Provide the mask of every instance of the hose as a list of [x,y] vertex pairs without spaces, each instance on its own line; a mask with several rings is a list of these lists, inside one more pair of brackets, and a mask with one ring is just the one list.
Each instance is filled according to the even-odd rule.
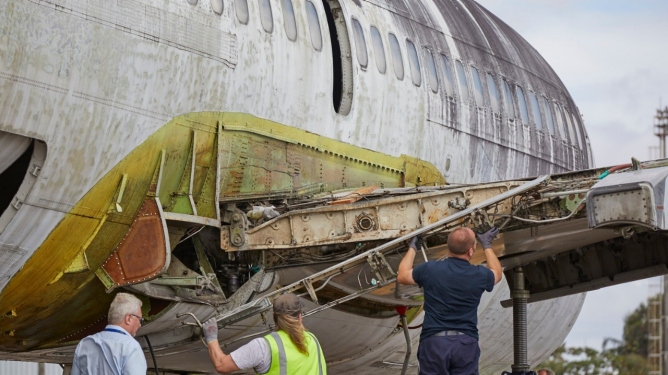
[[156,375],[160,375],[159,374],[157,363],[152,346],[148,337],[148,335],[147,335],[145,336],[144,336],[149,348],[153,362]]
[[598,178],[600,180],[606,177],[611,173],[615,172],[615,171],[623,169],[632,167],[632,165],[631,163],[627,163],[627,164],[618,165],[611,168],[603,172]]

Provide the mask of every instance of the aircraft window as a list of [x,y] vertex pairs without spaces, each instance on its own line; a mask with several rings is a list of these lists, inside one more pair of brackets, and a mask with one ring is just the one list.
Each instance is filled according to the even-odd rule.
[[390,48],[392,53],[393,64],[394,70],[396,76],[399,80],[403,80],[404,76],[404,69],[402,56],[400,46],[398,41],[395,35],[391,33],[389,33]]
[[313,46],[317,51],[321,51],[322,47],[322,38],[320,24],[318,19],[318,15],[316,9],[314,5],[311,1],[306,1],[307,16],[308,20],[311,39]]
[[293,7],[292,0],[282,0],[282,9],[284,21],[284,25],[285,29],[287,35],[290,40],[295,41],[297,37],[297,31],[295,15]]
[[477,104],[482,107],[484,104],[483,90],[481,81],[478,70],[474,67],[471,67],[472,76],[474,85],[474,97]]
[[522,120],[524,124],[529,124],[529,118],[527,104],[525,98],[524,93],[521,87],[520,86],[516,86],[519,107],[520,109],[520,113]]
[[453,86],[453,81],[454,81],[452,72],[449,59],[445,55],[441,55],[444,68],[444,77],[446,92],[449,96],[453,96],[454,87]]
[[577,116],[575,112],[572,113],[573,119],[573,124],[575,129],[577,133],[577,139],[578,145],[581,149],[582,148],[585,142],[584,143],[584,139],[582,136],[581,126],[577,120]]
[[247,0],[236,0],[234,1],[235,5],[235,11],[238,21],[243,24],[247,24],[249,19],[248,5]]
[[384,74],[386,70],[386,61],[384,48],[381,36],[377,28],[371,25],[370,31],[376,64],[379,72]]
[[553,135],[555,132],[554,115],[550,105],[549,99],[543,98],[544,103],[544,107],[546,110],[546,117],[548,129],[549,133]]
[[224,5],[223,4],[223,0],[211,0],[210,2],[212,9],[216,14],[220,15],[222,14]]
[[571,143],[574,144],[578,141],[575,140],[576,136],[572,121],[571,120],[570,114],[566,108],[564,106],[565,123],[567,124],[568,130],[569,135]]
[[537,130],[543,130],[543,126],[541,116],[540,108],[538,100],[534,92],[529,92],[529,96],[533,113],[534,120],[536,127]]
[[417,86],[421,86],[421,74],[419,60],[418,56],[417,51],[414,44],[410,40],[406,39],[406,43],[411,71],[412,81]]
[[365,39],[364,37],[363,30],[360,24],[357,20],[353,18],[353,27],[357,57],[358,61],[362,67],[366,67],[368,64],[368,56],[367,52]]
[[469,91],[467,82],[466,75],[464,68],[461,62],[457,60],[455,62],[458,78],[461,89],[462,99],[463,102],[467,102],[469,99]]
[[435,63],[433,57],[432,52],[428,49],[424,49],[427,62],[426,64],[429,80],[429,84],[431,89],[434,93],[438,93],[438,81]]
[[267,33],[273,33],[273,13],[270,0],[259,0],[260,10],[260,17],[262,25],[264,29]]
[[493,112],[498,113],[500,110],[500,103],[499,94],[494,77],[491,73],[487,73],[487,85],[492,107]]
[[516,116],[515,109],[513,103],[513,97],[511,89],[509,84],[506,79],[503,79],[503,87],[504,105],[504,109],[509,119],[513,119],[517,117]]
[[561,111],[556,103],[554,105],[554,112],[556,119],[557,128],[561,136],[564,140],[568,140],[568,136],[565,129],[563,121],[563,119]]

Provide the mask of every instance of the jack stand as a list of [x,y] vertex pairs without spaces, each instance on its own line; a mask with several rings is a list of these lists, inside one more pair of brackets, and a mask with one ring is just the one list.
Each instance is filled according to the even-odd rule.
[[400,316],[401,322],[407,345],[405,358],[403,363],[401,375],[405,375],[408,367],[408,363],[412,352],[412,347],[407,320],[406,317],[407,306],[397,306],[396,310]]
[[522,267],[517,267],[514,271],[513,280],[514,278],[514,288],[511,294],[513,301],[513,333],[514,355],[514,364],[511,366],[512,372],[503,372],[502,375],[536,375],[535,371],[531,371],[528,364],[527,345],[527,301],[529,297],[529,293],[525,288],[523,271]]

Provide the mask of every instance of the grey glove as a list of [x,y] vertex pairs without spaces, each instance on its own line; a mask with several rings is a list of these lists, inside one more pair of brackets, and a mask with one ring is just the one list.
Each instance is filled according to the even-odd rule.
[[423,244],[423,240],[421,236],[419,235],[412,238],[409,244],[409,248],[410,247],[417,251],[420,250]]
[[476,236],[478,240],[481,244],[483,248],[483,249],[492,248],[492,242],[499,232],[499,229],[495,226],[483,233],[476,233]]
[[218,340],[218,331],[217,322],[214,316],[213,317],[204,322],[202,326],[203,330],[203,334],[206,342],[208,344],[212,341]]

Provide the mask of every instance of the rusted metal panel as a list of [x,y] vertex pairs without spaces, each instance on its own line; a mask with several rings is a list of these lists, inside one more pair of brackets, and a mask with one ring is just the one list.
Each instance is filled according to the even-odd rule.
[[160,216],[157,204],[154,199],[147,199],[141,207],[130,228],[109,258],[103,263],[102,267],[113,280],[117,286],[121,286],[149,280],[157,276],[159,272],[166,268],[167,256],[169,252],[167,248],[165,228],[163,220]]

